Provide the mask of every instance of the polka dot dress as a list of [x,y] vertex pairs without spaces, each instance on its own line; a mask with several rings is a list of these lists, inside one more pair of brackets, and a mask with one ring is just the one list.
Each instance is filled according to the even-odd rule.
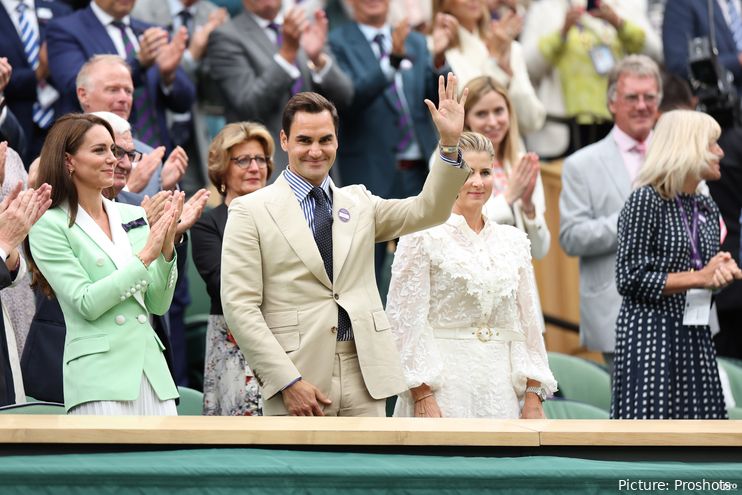
[[[690,240],[675,200],[664,200],[652,187],[646,186],[633,192],[621,212],[618,222],[618,247],[616,269],[616,283],[623,300],[617,322],[615,360],[612,395],[611,417],[625,419],[722,419],[727,418],[709,326],[682,326],[686,293],[665,296],[661,294],[668,273],[689,271],[691,267]],[[719,211],[712,199],[701,195],[679,195],[690,225],[694,202],[698,205],[699,217],[698,227],[699,247],[704,265],[720,250]]]

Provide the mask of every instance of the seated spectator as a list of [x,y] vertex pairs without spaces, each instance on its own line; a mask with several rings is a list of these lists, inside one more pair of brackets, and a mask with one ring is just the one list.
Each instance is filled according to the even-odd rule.
[[183,202],[183,193],[176,193],[166,206],[163,213],[150,229],[143,208],[109,201],[101,193],[114,184],[115,155],[122,156],[123,151],[114,145],[114,134],[109,124],[95,115],[70,114],[59,119],[52,128],[42,151],[38,180],[52,185],[52,207],[29,234],[30,256],[35,283],[46,293],[57,297],[64,314],[67,329],[63,369],[65,408],[71,414],[124,415],[176,415],[174,400],[178,394],[163,353],[164,346],[153,330],[150,314],[163,314],[169,308],[177,275],[174,240]]
[[463,85],[480,76],[490,76],[501,86],[508,89],[508,96],[514,107],[522,133],[538,130],[543,126],[546,113],[544,106],[537,96],[529,78],[521,46],[516,39],[520,32],[522,20],[518,14],[511,12],[499,20],[492,20],[484,1],[466,2],[455,0],[433,0],[433,14],[446,13],[453,17],[458,25],[453,43],[445,52],[446,60]]
[[210,145],[209,174],[213,185],[221,194],[224,202],[205,214],[192,228],[192,239],[194,263],[205,283],[211,299],[211,307],[206,339],[206,351],[204,375],[204,415],[262,415],[262,402],[258,383],[224,320],[220,294],[222,238],[228,215],[228,207],[234,198],[249,194],[265,186],[273,171],[273,154],[275,146],[270,134],[264,126],[254,123],[244,122],[227,124]]
[[60,113],[78,111],[80,107],[76,95],[76,78],[84,63],[97,54],[116,54],[123,58],[131,68],[134,88],[131,122],[137,138],[153,147],[163,145],[169,150],[173,149],[166,121],[165,109],[180,112],[189,112],[195,97],[194,87],[183,70],[178,67],[185,48],[187,32],[183,27],[169,40],[167,32],[162,28],[149,25],[130,16],[134,3],[109,0],[93,0],[88,7],[49,24],[47,38],[51,78],[60,92],[62,101]]
[[646,0],[601,0],[593,10],[586,11],[584,4],[558,0],[539,0],[529,9],[521,38],[529,74],[549,115],[561,120],[568,119],[566,124],[558,122],[547,123],[542,132],[528,136],[529,147],[543,157],[562,157],[607,135],[613,125],[606,101],[607,76],[618,61],[626,55],[643,53],[658,61],[662,59],[662,49],[659,37],[648,24]]

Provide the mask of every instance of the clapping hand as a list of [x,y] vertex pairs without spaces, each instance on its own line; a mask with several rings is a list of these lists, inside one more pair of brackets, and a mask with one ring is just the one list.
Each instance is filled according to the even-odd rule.
[[326,62],[322,56],[327,38],[329,26],[329,22],[323,10],[318,10],[315,14],[315,18],[313,23],[308,23],[302,33],[300,43],[307,56],[318,69],[324,66]]
[[720,290],[732,283],[733,281],[742,279],[742,272],[732,257],[730,253],[722,251],[716,254],[700,272],[704,277],[704,288],[715,290]]
[[166,190],[159,192],[150,198],[149,196],[145,195],[144,199],[142,200],[141,205],[145,210],[148,224],[153,225],[157,223],[164,211],[167,204],[172,196],[172,191]]
[[[137,255],[146,268],[162,253],[168,259],[172,259],[173,248],[173,238],[169,237],[172,229],[173,235],[182,207],[182,195],[185,193],[176,193],[179,197],[179,201],[172,197],[172,193],[167,193],[171,195],[165,205],[162,213],[155,223],[150,225],[149,235],[144,247]],[[169,248],[166,246],[168,237],[170,241]]]
[[0,247],[9,255],[24,239],[33,225],[51,205],[51,186],[44,184],[36,190],[32,189],[22,190],[24,184],[20,180],[0,204]]
[[184,204],[180,218],[177,225],[175,242],[179,243],[182,235],[195,224],[200,217],[209,198],[210,192],[205,189],[200,189]]
[[183,176],[185,173],[189,163],[188,155],[182,147],[177,146],[168,157],[166,162],[164,163],[161,175],[162,189],[174,190],[178,182]]
[[161,251],[167,262],[173,259],[174,243],[178,223],[180,220],[183,209],[185,193],[183,192],[174,192],[170,204],[173,211],[173,216],[170,221],[162,246]]
[[519,162],[513,165],[508,178],[508,185],[506,191],[504,192],[506,201],[511,205],[520,198],[523,204],[524,209],[530,211],[532,208],[532,195],[537,181],[540,168],[538,155],[534,153],[528,153],[523,156]]
[[439,100],[437,109],[431,100],[427,99],[424,101],[430,112],[431,116],[440,136],[441,145],[446,146],[456,146],[463,131],[465,114],[464,107],[468,94],[468,88],[465,88],[459,100],[457,97],[457,79],[455,75],[449,72],[446,80],[442,74],[439,78],[438,91]]
[[152,175],[162,161],[165,151],[165,146],[160,146],[149,153],[143,154],[139,162],[133,167],[127,180],[127,187],[130,192],[138,193],[146,187],[150,180]]

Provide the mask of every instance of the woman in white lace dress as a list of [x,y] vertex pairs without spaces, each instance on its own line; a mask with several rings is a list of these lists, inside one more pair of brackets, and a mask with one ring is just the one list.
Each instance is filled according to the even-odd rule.
[[461,190],[449,220],[443,225],[401,238],[395,256],[386,310],[400,351],[408,391],[399,396],[394,416],[430,417],[544,418],[541,399],[556,390],[556,383],[549,368],[541,331],[541,316],[537,309],[528,237],[519,229],[490,221],[482,213],[483,205],[491,195],[494,152],[490,140],[480,134],[465,132],[460,141],[463,158],[474,171]]

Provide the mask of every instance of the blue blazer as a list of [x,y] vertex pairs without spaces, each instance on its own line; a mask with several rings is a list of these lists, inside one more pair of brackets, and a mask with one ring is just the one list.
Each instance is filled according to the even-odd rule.
[[[4,91],[7,100],[7,104],[14,114],[24,132],[28,145],[27,153],[22,155],[26,166],[30,165],[30,161],[38,155],[47,132],[36,127],[32,119],[32,108],[37,99],[37,83],[35,72],[28,63],[19,35],[5,8],[0,8],[0,55],[7,58],[13,69],[10,81]],[[55,0],[35,0],[35,9],[39,27],[40,43],[46,39],[47,26],[52,19],[56,19],[70,14],[73,10],[63,3]],[[55,111],[59,114],[62,109],[61,98],[55,105]]]
[[[116,47],[105,29],[89,6],[59,21],[54,21],[49,24],[47,34],[49,60],[51,77],[62,94],[62,108],[65,113],[81,111],[76,94],[75,80],[82,65],[95,54],[117,54]],[[172,150],[165,112],[166,108],[175,112],[189,112],[195,98],[195,88],[183,70],[178,67],[175,80],[168,94],[162,91],[159,70],[155,64],[147,69],[141,67],[136,57],[127,60],[132,69],[132,76],[135,87],[146,86],[155,101],[160,134],[167,141],[162,143],[168,150]],[[131,28],[138,36],[153,25],[131,18]]]
[[[695,37],[709,36],[708,26],[709,22],[706,1],[692,0],[668,0],[665,9],[662,31],[662,35],[665,63],[668,71],[679,75],[685,78],[689,78],[688,51],[688,41]],[[737,90],[742,92],[742,68],[737,57],[737,51],[733,36],[726,22],[718,3],[714,0],[714,21],[715,35],[720,64],[732,72]]]
[[[369,43],[355,22],[350,22],[333,30],[329,38],[331,49],[342,70],[352,79],[354,90],[352,102],[348,107],[340,107],[340,138],[342,143],[338,151],[338,164],[343,185],[364,184],[373,194],[386,198],[394,197],[396,166],[396,148],[399,138],[397,126],[399,113],[387,91],[389,84]],[[425,97],[437,103],[437,76],[433,69],[431,57],[423,35],[411,31],[405,43],[406,54],[413,62],[412,68],[402,71],[404,92],[410,111],[416,137],[426,162],[437,144],[437,136],[424,101]]]

